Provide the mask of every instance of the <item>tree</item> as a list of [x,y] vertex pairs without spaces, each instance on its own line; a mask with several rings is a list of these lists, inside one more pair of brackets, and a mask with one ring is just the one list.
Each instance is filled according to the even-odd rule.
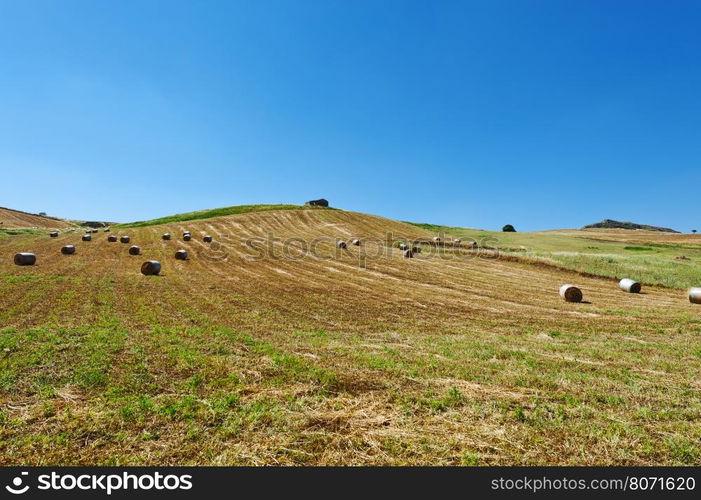
[[502,231],[505,232],[516,232],[516,231],[513,225],[509,224],[503,226]]
[[45,212],[39,212],[39,214],[37,215],[42,216],[47,216],[47,213]]
[[698,230],[694,229],[693,228],[692,233],[697,233],[697,231]]

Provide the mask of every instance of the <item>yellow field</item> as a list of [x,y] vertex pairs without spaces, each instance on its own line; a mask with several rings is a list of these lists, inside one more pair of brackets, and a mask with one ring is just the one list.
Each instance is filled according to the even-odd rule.
[[[124,244],[107,242],[107,233],[93,234],[93,242],[80,242],[80,232],[65,232],[54,240],[45,235],[20,235],[0,239],[0,460],[2,464],[701,464],[701,307],[689,304],[684,290],[646,286],[642,295],[622,293],[614,279],[585,277],[569,271],[502,258],[490,252],[429,248],[408,260],[391,244],[404,238],[428,240],[435,234],[419,227],[372,216],[335,210],[289,210],[254,213],[111,232],[130,235],[143,254],[130,257]],[[562,283],[575,283],[584,291],[584,304],[565,303],[557,293]],[[11,256],[17,251],[34,251],[38,260],[34,267],[14,267]],[[138,270],[147,258],[163,264],[161,276],[145,277]],[[189,261],[176,261],[172,256],[179,247],[190,251]],[[77,254],[64,257],[59,250],[63,244],[76,244]],[[336,237],[350,242],[346,251],[335,248]],[[183,230],[192,231],[193,241],[182,242]],[[214,235],[214,244],[202,243],[204,234]],[[160,239],[166,230],[174,235],[172,242]],[[354,236],[363,240],[360,247],[349,245]]]

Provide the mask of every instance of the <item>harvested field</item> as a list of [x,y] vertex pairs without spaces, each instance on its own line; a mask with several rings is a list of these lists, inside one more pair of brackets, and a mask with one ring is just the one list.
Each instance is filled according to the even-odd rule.
[[[645,285],[641,294],[623,293],[614,278],[585,277],[571,271],[509,259],[487,258],[494,254],[426,246],[410,260],[392,245],[397,241],[430,241],[436,231],[377,217],[337,210],[288,210],[250,213],[129,229],[144,258],[136,260],[104,238],[83,244],[79,234],[19,235],[0,239],[0,464],[182,465],[187,464],[573,464],[701,465],[701,307],[688,302],[686,290]],[[564,282],[583,289],[585,303],[565,303],[557,292]],[[165,241],[161,234],[212,234],[214,243]],[[11,256],[25,250],[38,254],[36,266],[15,267]],[[161,261],[160,276],[143,276],[139,269],[144,260]],[[363,240],[361,247],[336,248],[338,238]],[[76,257],[63,258],[58,250],[65,244],[77,245]],[[177,261],[172,257],[180,244],[189,250],[189,261]]]
[[76,225],[64,220],[32,214],[7,208],[0,207],[0,229],[21,228],[32,228],[55,229],[72,228]]

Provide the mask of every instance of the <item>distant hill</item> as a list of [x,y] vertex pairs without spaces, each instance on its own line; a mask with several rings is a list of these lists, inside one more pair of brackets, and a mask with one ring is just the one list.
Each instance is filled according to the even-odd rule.
[[0,229],[17,228],[35,228],[58,229],[75,227],[74,223],[62,219],[24,212],[3,207],[0,207]]
[[629,222],[623,222],[610,219],[606,219],[601,222],[584,226],[585,229],[592,228],[622,229],[635,230],[643,230],[664,232],[677,233],[680,232],[669,228],[660,227]]

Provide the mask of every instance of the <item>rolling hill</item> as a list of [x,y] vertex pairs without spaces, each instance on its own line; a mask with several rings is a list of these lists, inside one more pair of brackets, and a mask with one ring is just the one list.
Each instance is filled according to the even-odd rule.
[[33,214],[3,207],[0,207],[0,229],[23,228],[61,229],[73,227],[76,225],[71,222],[61,219]]
[[[111,234],[128,234],[142,255],[129,256],[126,244],[108,242],[106,233],[95,234],[92,242],[81,242],[79,233],[67,231],[52,239],[45,234],[20,234],[0,241],[0,464],[12,464],[431,464],[700,464],[701,385],[701,308],[687,302],[684,290],[646,284],[643,294],[623,294],[613,278],[593,276],[522,256],[516,239],[504,255],[485,248],[436,247],[428,244],[441,228],[444,240],[471,235],[473,230],[414,225],[345,210],[296,209],[248,211],[210,218],[174,219],[113,229]],[[556,290],[571,281],[583,288],[585,303],[563,303]],[[39,259],[34,267],[15,267],[11,257],[17,251],[34,251]],[[422,241],[422,252],[407,260],[395,246],[399,241]],[[161,276],[143,277],[138,269],[145,259],[162,261]],[[560,233],[557,245],[594,246],[598,242]],[[360,238],[362,245],[338,249],[336,241]],[[191,254],[188,261],[175,261],[173,253],[182,247]],[[76,255],[60,255],[63,244],[76,244]],[[181,232],[190,230],[194,239],[183,242]],[[170,242],[160,238],[166,230],[174,236]],[[201,239],[207,233],[215,238],[210,245]],[[544,235],[530,235],[542,244]],[[526,238],[525,232],[507,238]]]

